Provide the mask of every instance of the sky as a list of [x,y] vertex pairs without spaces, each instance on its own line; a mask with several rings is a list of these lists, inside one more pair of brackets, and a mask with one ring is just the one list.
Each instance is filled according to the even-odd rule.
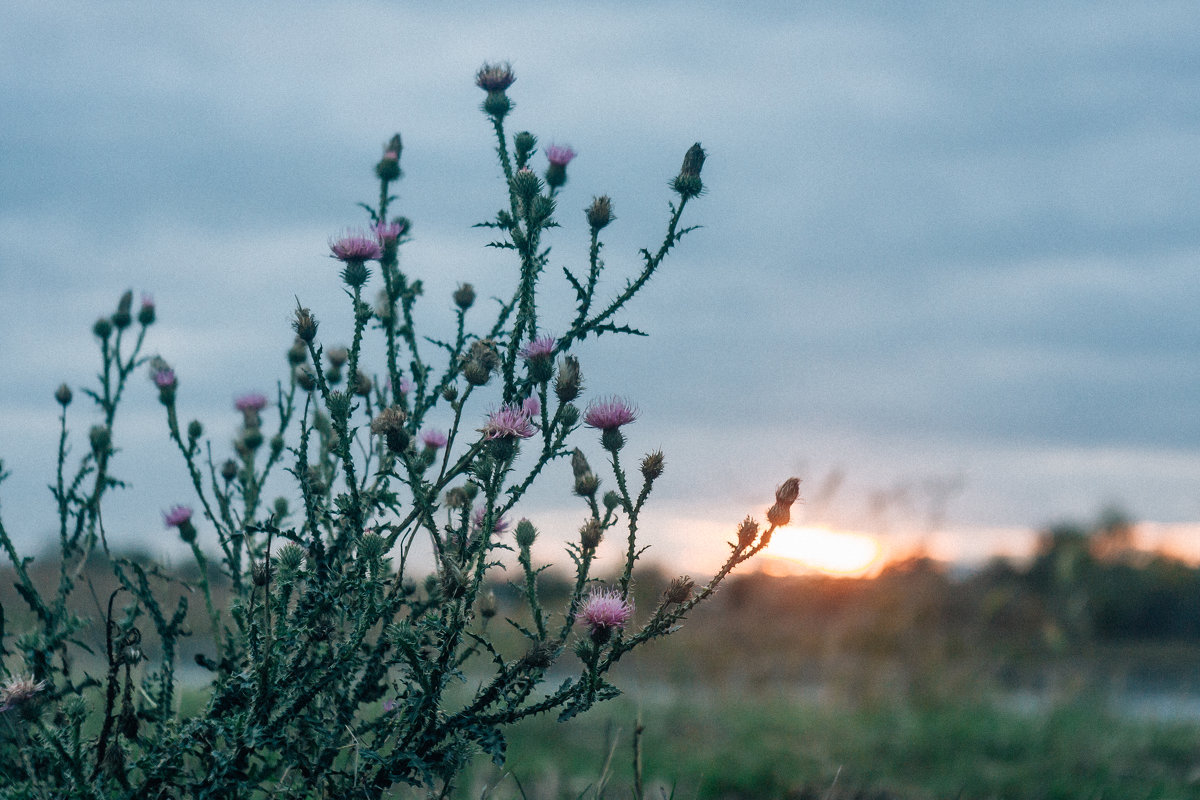
[[[687,208],[691,233],[622,319],[650,336],[602,339],[579,350],[591,397],[618,393],[639,405],[630,449],[663,449],[668,463],[644,530],[664,561],[707,566],[746,513],[762,514],[776,485],[793,473],[804,479],[803,522],[896,537],[923,537],[961,555],[1024,546],[1033,530],[1062,519],[1091,519],[1108,506],[1178,534],[1200,519],[1200,280],[1200,58],[1200,13],[1192,3],[1014,2],[1004,4],[719,2],[455,4],[376,2],[74,2],[10,1],[0,36],[0,455],[12,476],[0,489],[0,514],[19,543],[34,548],[54,526],[49,493],[58,423],[53,388],[88,384],[97,362],[90,326],[126,289],[152,293],[160,314],[147,345],[177,367],[182,415],[203,420],[220,453],[237,425],[231,399],[284,377],[289,313],[298,299],[315,310],[326,331],[347,330],[348,313],[326,245],[378,193],[371,169],[392,132],[405,138],[397,210],[414,220],[401,265],[427,287],[418,322],[435,334],[449,323],[454,286],[469,280],[484,298],[510,292],[514,268],[472,224],[493,216],[504,195],[473,73],[485,61],[509,60],[517,77],[509,126],[576,149],[552,245],[554,267],[587,264],[583,209],[595,194],[611,194],[618,220],[605,233],[611,293],[638,267],[638,249],[660,242],[674,173],[694,140],[706,147],[705,195]],[[112,536],[153,547],[162,544],[161,510],[189,498],[182,463],[167,447],[164,416],[150,384],[138,375],[117,425],[117,473],[134,487],[115,496],[106,517]],[[569,468],[558,464],[525,510],[548,531],[571,535],[584,512],[569,496]],[[568,313],[562,284],[551,290],[547,328]],[[94,420],[79,394],[70,419],[81,438]],[[601,450],[584,432],[578,442],[599,462]]]

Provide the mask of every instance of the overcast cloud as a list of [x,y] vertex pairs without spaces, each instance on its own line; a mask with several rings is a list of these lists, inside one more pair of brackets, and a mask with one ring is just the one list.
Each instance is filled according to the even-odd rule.
[[[362,221],[354,202],[373,199],[371,167],[392,131],[405,137],[399,209],[416,224],[402,263],[427,284],[423,320],[445,325],[453,286],[471,280],[483,295],[507,293],[512,269],[470,225],[493,214],[502,192],[472,72],[485,60],[510,59],[518,76],[510,125],[577,148],[561,208],[554,263],[577,264],[587,257],[581,210],[594,194],[612,194],[618,216],[606,248],[614,288],[636,267],[637,248],[657,243],[670,195],[666,184],[693,140],[705,144],[707,195],[688,209],[695,231],[625,316],[650,338],[608,340],[581,350],[592,392],[626,394],[642,407],[632,445],[665,448],[669,467],[656,511],[664,537],[682,537],[671,519],[737,519],[764,506],[776,482],[798,470],[810,495],[833,468],[846,472],[844,489],[812,513],[846,526],[881,525],[871,502],[889,488],[917,525],[937,484],[962,480],[941,523],[956,530],[1032,527],[1117,503],[1137,517],[1166,523],[1200,520],[1200,417],[1197,413],[1200,309],[1200,14],[1193,3],[1008,3],[977,11],[960,4],[746,3],[519,3],[510,12],[395,3],[76,2],[10,2],[0,34],[0,454],[14,475],[0,492],[6,524],[26,543],[47,530],[56,423],[51,393],[61,380],[80,387],[95,368],[89,326],[127,288],[154,293],[160,312],[151,345],[178,366],[184,412],[204,420],[219,443],[233,434],[232,396],[282,377],[288,313],[298,295],[332,330],[347,318],[325,240],[340,227]],[[117,469],[139,488],[118,498],[110,518],[133,540],[159,531],[159,511],[186,496],[181,464],[166,451],[163,418],[148,382],[136,380],[116,437],[126,445]],[[535,500],[557,510],[566,477]]]

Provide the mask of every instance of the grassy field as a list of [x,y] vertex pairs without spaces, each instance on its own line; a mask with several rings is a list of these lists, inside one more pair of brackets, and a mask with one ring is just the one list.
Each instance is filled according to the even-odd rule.
[[1200,724],[1136,721],[1109,714],[1101,703],[1082,699],[1065,706],[1035,711],[1005,710],[976,698],[924,708],[902,703],[854,708],[781,693],[727,693],[678,687],[649,699],[623,698],[562,726],[550,719],[529,721],[513,732],[506,771],[479,762],[460,790],[458,797],[530,798],[635,797],[634,730],[641,719],[640,754],[645,798],[775,798],[927,800],[934,798],[1037,798],[1041,800],[1200,798]]

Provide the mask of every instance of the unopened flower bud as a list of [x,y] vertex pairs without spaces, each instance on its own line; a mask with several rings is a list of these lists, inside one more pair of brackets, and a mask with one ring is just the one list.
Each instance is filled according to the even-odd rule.
[[476,299],[476,294],[472,284],[468,283],[462,283],[453,294],[453,299],[456,305],[461,309],[465,310],[471,307],[474,303]]
[[277,519],[281,519],[287,516],[289,512],[289,503],[286,497],[280,496],[275,499],[273,506],[274,510],[274,514]]
[[68,385],[63,383],[56,389],[54,396],[58,403],[65,408],[72,402],[72,392]]
[[363,535],[359,541],[357,551],[359,558],[369,563],[373,563],[379,559],[384,555],[386,541],[376,533],[370,532]]
[[702,194],[703,186],[700,175],[706,156],[705,152],[699,143],[695,143],[686,153],[679,174],[672,183],[672,187],[684,200]]
[[305,552],[303,548],[294,543],[287,543],[279,552],[277,556],[277,562],[281,570],[292,572],[298,571],[303,564],[305,559]]
[[580,543],[583,550],[588,551],[593,550],[598,546],[602,539],[603,531],[600,521],[593,517],[586,522],[580,529]]
[[578,359],[572,355],[568,355],[559,360],[558,373],[555,382],[555,392],[561,402],[566,403],[573,401],[578,397],[582,389],[582,379]]
[[260,587],[265,586],[269,583],[271,575],[270,565],[268,561],[264,560],[254,562],[251,569],[251,575],[253,584]]
[[608,491],[603,497],[603,504],[607,511],[611,511],[622,505],[621,497],[614,491]]
[[113,315],[111,320],[113,325],[119,330],[123,330],[129,327],[132,323],[132,306],[133,292],[127,290],[120,298],[116,312]]
[[93,454],[98,458],[109,451],[111,444],[111,431],[107,426],[101,425],[94,425],[89,432],[89,439]]
[[790,506],[799,498],[799,491],[800,479],[792,476],[776,489],[776,502],[781,504]]
[[448,509],[460,509],[466,507],[469,503],[467,493],[463,487],[453,487],[445,493],[445,504]]
[[575,478],[574,487],[574,493],[582,497],[594,497],[599,488],[600,482],[599,478],[589,471],[580,475]]
[[641,463],[641,471],[643,476],[647,482],[652,482],[662,475],[665,465],[664,457],[662,451],[655,451],[645,456]]
[[94,323],[93,330],[94,335],[103,340],[108,338],[111,335],[113,327],[112,322],[107,318],[100,318]]
[[537,531],[533,524],[526,518],[522,518],[517,524],[514,535],[516,543],[522,551],[526,551],[531,547],[537,536]]
[[372,387],[372,382],[369,376],[364,372],[360,370],[357,373],[354,388],[354,393],[361,397],[369,397]]
[[536,196],[539,195],[542,189],[542,182],[531,169],[525,168],[516,172],[513,177],[511,186],[516,195],[527,202]]
[[516,162],[519,168],[524,167],[537,144],[537,138],[530,131],[521,131],[514,136],[514,147]]
[[304,364],[308,356],[308,351],[304,341],[297,337],[287,353],[287,358],[290,365],[297,366]]
[[156,319],[156,311],[154,302],[151,296],[147,294],[143,294],[141,300],[141,304],[138,312],[137,319],[140,325],[146,327],[154,323]]
[[310,365],[305,364],[297,368],[294,373],[297,385],[304,391],[311,392],[316,388],[317,384],[316,374]]
[[382,181],[395,181],[402,175],[399,162],[402,149],[402,142],[400,136],[397,132],[385,146],[382,158],[375,167],[376,174]]
[[604,228],[615,218],[612,213],[611,199],[605,195],[594,198],[591,205],[585,211],[587,220],[589,225],[593,231],[598,231]]
[[251,451],[257,450],[264,443],[264,436],[260,429],[256,428],[244,429],[240,439],[242,444]]
[[790,506],[782,504],[777,502],[770,507],[767,512],[767,519],[770,524],[775,527],[780,527],[786,525],[790,522]]
[[203,425],[197,420],[192,420],[188,426],[187,432],[189,440],[198,440],[203,434]]
[[227,482],[231,481],[237,476],[238,468],[236,462],[231,459],[227,459],[222,465],[221,470],[221,477]]
[[694,581],[688,576],[680,576],[671,581],[665,593],[667,603],[682,604],[686,602],[691,598],[694,586]]
[[452,403],[456,401],[458,397],[458,391],[457,387],[451,384],[446,387],[442,392],[442,398],[447,402]]

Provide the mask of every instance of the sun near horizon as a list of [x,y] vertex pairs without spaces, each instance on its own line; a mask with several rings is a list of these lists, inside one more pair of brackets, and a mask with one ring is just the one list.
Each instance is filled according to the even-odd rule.
[[834,530],[817,526],[787,526],[777,530],[763,554],[769,558],[762,565],[765,571],[788,573],[799,571],[811,572],[840,577],[867,577],[875,574],[882,565],[883,548],[876,537],[860,533]]

